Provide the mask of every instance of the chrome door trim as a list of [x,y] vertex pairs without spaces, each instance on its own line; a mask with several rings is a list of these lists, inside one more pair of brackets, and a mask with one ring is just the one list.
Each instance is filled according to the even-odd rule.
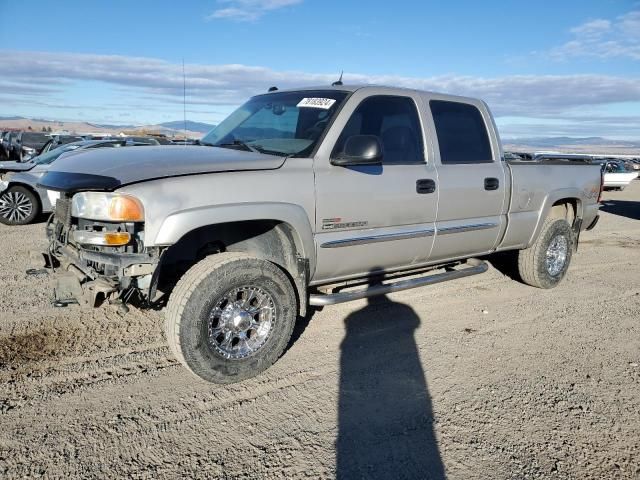
[[323,243],[319,246],[322,248],[336,248],[349,246],[362,245],[383,242],[408,239],[416,238],[429,237],[434,235],[435,231],[434,229],[423,229],[413,231],[366,236],[335,240]]
[[473,231],[489,229],[498,227],[500,225],[497,223],[482,223],[480,224],[474,224],[457,226],[449,227],[445,227],[437,228],[437,235],[443,235]]

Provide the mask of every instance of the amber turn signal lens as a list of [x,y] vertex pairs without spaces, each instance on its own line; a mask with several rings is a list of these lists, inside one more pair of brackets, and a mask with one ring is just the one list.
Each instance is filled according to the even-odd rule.
[[120,246],[128,244],[130,240],[130,234],[126,232],[109,232],[104,234],[104,239],[105,245],[114,246]]
[[123,196],[114,196],[111,200],[109,207],[109,216],[112,221],[123,221],[127,222],[142,221],[144,220],[144,212],[141,203],[133,197],[121,195]]
[[87,245],[110,246],[120,246],[127,245],[131,239],[131,235],[127,232],[112,232],[75,230],[73,234],[75,241],[80,244]]

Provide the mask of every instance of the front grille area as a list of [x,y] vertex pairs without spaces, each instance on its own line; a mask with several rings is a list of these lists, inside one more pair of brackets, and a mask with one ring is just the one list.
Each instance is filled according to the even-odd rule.
[[67,227],[71,226],[71,197],[62,194],[56,202],[55,211],[55,216],[60,223]]

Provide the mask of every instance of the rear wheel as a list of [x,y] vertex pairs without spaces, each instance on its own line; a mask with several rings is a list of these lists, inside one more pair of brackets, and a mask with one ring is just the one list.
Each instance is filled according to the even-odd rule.
[[0,223],[7,225],[24,225],[32,222],[40,212],[40,206],[38,200],[35,194],[27,188],[20,186],[13,186],[0,194]]
[[288,277],[274,264],[240,253],[222,253],[209,256],[192,267],[179,281],[171,296],[167,310],[166,327],[167,340],[174,354],[183,365],[198,377],[213,383],[234,383],[257,375],[273,364],[283,352],[291,336],[297,315],[297,304],[294,289]]
[[518,260],[518,270],[523,281],[532,286],[548,289],[557,286],[565,276],[571,260],[574,244],[574,236],[568,222],[564,219],[551,217],[546,220],[536,241],[530,248],[519,251]]

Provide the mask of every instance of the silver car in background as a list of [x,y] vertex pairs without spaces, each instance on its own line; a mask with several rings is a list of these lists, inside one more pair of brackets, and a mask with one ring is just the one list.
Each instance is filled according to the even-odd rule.
[[135,145],[148,145],[149,143],[134,142],[127,139],[109,139],[107,140],[92,140],[76,142],[63,145],[38,156],[27,162],[18,162],[12,161],[0,162],[0,223],[7,225],[23,225],[33,222],[40,214],[52,212],[56,198],[48,195],[45,189],[37,187],[37,183],[49,169],[52,163],[60,157],[77,153],[82,150],[101,148],[114,148]]

